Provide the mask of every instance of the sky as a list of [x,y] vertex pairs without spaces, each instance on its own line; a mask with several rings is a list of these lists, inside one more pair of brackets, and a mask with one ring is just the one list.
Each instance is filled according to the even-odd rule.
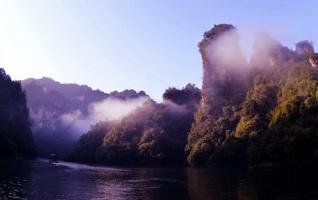
[[296,42],[306,39],[312,41],[317,48],[318,41],[318,29],[317,25],[318,17],[318,1],[312,0],[296,1],[292,0],[288,1],[269,0],[263,1],[238,0],[234,1],[226,0],[215,1],[193,0],[82,0],[0,0],[0,65],[14,80],[20,80],[31,77],[35,78],[50,77],[62,83],[76,83],[88,85],[95,89],[99,89],[106,92],[128,89],[143,90],[156,100],[160,102],[162,94],[166,88],[171,87],[181,88],[188,83],[193,83],[201,88],[202,71],[201,60],[197,46],[202,37],[203,33],[219,23],[231,23],[239,29],[244,52],[248,56],[251,52],[253,35],[259,31],[267,31],[289,48],[293,48]]

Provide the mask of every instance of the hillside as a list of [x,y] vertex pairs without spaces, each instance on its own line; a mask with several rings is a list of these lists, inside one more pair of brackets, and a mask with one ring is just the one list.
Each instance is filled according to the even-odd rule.
[[318,150],[318,131],[317,127],[318,99],[318,77],[317,64],[315,59],[316,55],[310,42],[304,41],[297,43],[295,51],[289,49],[265,34],[258,38],[250,63],[234,60],[241,55],[239,48],[235,51],[237,55],[228,57],[227,62],[218,57],[218,44],[226,34],[232,33],[230,43],[237,49],[238,35],[235,27],[227,24],[221,24],[206,32],[199,46],[203,62],[203,74],[202,100],[191,130],[188,137],[188,144],[186,148],[188,161],[192,165],[246,164],[251,165],[261,165],[311,163],[317,162]]
[[201,54],[203,67],[202,91],[192,85],[188,85],[182,89],[170,88],[163,95],[163,102],[159,104],[150,100],[117,123],[100,124],[81,137],[69,158],[74,161],[122,165],[183,165],[187,163],[193,166],[222,165],[246,165],[251,166],[272,165],[307,164],[317,163],[318,159],[318,60],[312,44],[308,41],[302,41],[296,44],[295,50],[285,47],[266,33],[262,33],[256,38],[253,53],[249,61],[244,57],[240,46],[238,30],[230,24],[220,24],[204,33],[202,41],[198,45]]
[[117,123],[110,124],[110,123],[99,124],[79,139],[69,158],[70,160],[80,162],[91,162],[115,165],[161,165],[182,165],[186,164],[184,148],[186,144],[187,132],[190,130],[192,122],[200,100],[200,90],[193,85],[189,84],[181,89],[171,88],[167,89],[163,95],[163,102],[159,103],[149,100],[130,114]]
[[25,95],[22,90],[20,82],[14,81],[11,80],[10,76],[5,73],[4,69],[0,68],[0,130],[0,156],[13,157],[35,157],[35,150],[30,127],[29,118],[28,108],[27,108]]
[[48,78],[35,79],[32,78],[21,81],[22,87],[26,94],[27,102],[30,112],[30,116],[32,124],[32,131],[36,147],[40,156],[46,157],[51,153],[55,153],[61,157],[65,157],[70,151],[72,146],[77,139],[92,126],[102,120],[94,113],[102,109],[102,111],[108,109],[107,105],[103,106],[106,99],[114,101],[122,101],[125,103],[132,99],[137,99],[142,97],[147,98],[149,97],[143,91],[137,92],[133,90],[125,90],[121,92],[116,91],[109,93],[105,93],[99,90],[94,90],[86,85],[70,84],[63,84]]

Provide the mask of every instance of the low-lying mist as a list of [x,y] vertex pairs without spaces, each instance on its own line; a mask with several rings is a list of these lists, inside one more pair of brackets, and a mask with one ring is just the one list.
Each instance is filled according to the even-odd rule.
[[128,115],[132,112],[137,108],[143,105],[150,98],[143,96],[138,98],[126,99],[121,99],[110,97],[98,102],[91,103],[88,107],[88,114],[84,115],[80,110],[77,110],[72,112],[66,113],[60,116],[60,119],[64,125],[70,127],[77,138],[83,133],[87,132],[91,127],[99,122],[106,121],[118,121]]
[[87,133],[80,137],[69,157],[70,160],[80,162],[90,162],[114,164],[129,164],[134,165],[143,164],[148,165],[181,164],[185,162],[184,157],[184,150],[187,134],[191,127],[192,122],[200,100],[200,90],[192,84],[188,84],[181,89],[173,88],[168,88],[163,95],[163,103],[158,103],[148,98],[137,99],[127,105],[122,102],[104,102],[101,104],[94,104],[92,110],[97,109],[101,110],[106,109],[110,106],[119,104],[117,107],[122,109],[118,110],[113,110],[105,113],[101,112],[96,116],[104,118],[111,114],[111,119],[119,119],[114,124],[103,123],[93,127]]

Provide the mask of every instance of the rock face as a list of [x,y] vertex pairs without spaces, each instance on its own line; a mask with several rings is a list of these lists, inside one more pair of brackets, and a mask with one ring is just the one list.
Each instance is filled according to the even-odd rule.
[[298,42],[296,45],[296,54],[300,57],[306,57],[308,59],[308,63],[314,68],[317,68],[318,66],[318,54],[314,52],[314,48],[312,43],[306,40],[304,41]]
[[[191,131],[188,138],[188,144],[186,148],[187,152],[189,155],[190,162],[198,162],[199,158],[212,151],[213,145],[209,145],[210,141],[221,142],[225,137],[225,133],[220,133],[221,130],[213,133],[207,134],[207,131],[213,127],[216,123],[220,123],[217,120],[223,115],[231,115],[237,109],[236,102],[240,102],[243,100],[245,93],[245,84],[247,65],[239,45],[238,35],[235,27],[228,24],[219,24],[221,25],[216,25],[209,31],[204,33],[203,39],[199,44],[199,50],[202,56],[203,68],[202,100]],[[196,154],[199,157],[192,157],[193,153],[200,147],[200,153]],[[228,122],[226,126],[231,126],[232,122]]]
[[316,53],[312,54],[309,58],[309,62],[313,68],[318,68],[318,54]]
[[199,50],[201,54],[203,65],[203,73],[202,96],[201,106],[209,113],[213,112],[214,115],[223,112],[219,109],[227,103],[232,101],[231,97],[237,98],[237,95],[227,95],[230,93],[234,94],[240,92],[241,88],[238,88],[236,83],[242,82],[242,68],[247,65],[239,46],[239,42],[237,32],[234,26],[227,24],[221,24],[219,25],[215,25],[214,28],[209,31],[204,33],[203,39],[199,44]]
[[301,41],[296,44],[296,53],[300,55],[313,54],[314,52],[313,44],[310,42],[306,40],[302,41]]

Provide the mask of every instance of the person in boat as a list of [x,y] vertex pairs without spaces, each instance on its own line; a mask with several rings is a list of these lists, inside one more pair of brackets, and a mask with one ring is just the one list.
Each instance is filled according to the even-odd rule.
[[52,153],[52,154],[49,155],[49,163],[53,163],[51,164],[56,163],[58,162],[58,158],[57,155]]

